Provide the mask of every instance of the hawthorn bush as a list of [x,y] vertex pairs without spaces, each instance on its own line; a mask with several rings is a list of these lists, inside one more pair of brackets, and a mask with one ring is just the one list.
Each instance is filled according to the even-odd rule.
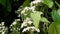
[[60,34],[60,1],[58,0],[0,0],[0,23],[1,21],[0,26],[0,34]]

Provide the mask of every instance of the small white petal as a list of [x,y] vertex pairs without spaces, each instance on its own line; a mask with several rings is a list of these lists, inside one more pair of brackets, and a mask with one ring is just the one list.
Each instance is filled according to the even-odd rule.
[[5,32],[2,32],[2,34],[5,34]]
[[26,32],[29,28],[24,28],[22,32]]
[[16,21],[15,21],[11,24],[14,25],[16,24]]
[[12,29],[9,30],[12,31]]
[[33,21],[28,21],[28,25],[29,23],[31,26],[32,22]]
[[39,32],[41,31],[33,26],[30,27],[24,28],[22,32],[25,32],[31,30],[31,31],[35,31]]
[[4,25],[4,22],[1,22],[2,25]]
[[35,6],[33,6],[29,8],[30,10],[34,11],[35,10]]
[[21,14],[23,14],[27,11],[25,10],[29,10],[29,7],[25,7],[21,12]]
[[21,26],[22,29],[24,26],[27,26],[26,22],[23,22]]
[[11,24],[10,26],[12,27],[14,25]]
[[29,4],[32,6],[34,5],[32,4],[37,4],[43,1],[41,0],[37,0],[33,1]]
[[20,21],[20,19],[15,19],[15,21]]

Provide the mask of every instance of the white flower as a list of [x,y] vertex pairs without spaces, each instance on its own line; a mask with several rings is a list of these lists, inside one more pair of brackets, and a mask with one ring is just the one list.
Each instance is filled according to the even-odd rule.
[[2,34],[5,34],[5,32],[2,32]]
[[28,25],[29,23],[31,26],[32,22],[33,21],[28,21]]
[[29,10],[35,11],[35,6],[32,6],[28,8],[31,9]]
[[21,14],[23,14],[30,9],[28,8],[30,7],[25,7],[21,12]]
[[27,21],[26,22],[31,20],[31,18],[27,17],[26,20],[23,21]]
[[20,9],[16,11],[21,11],[23,9]]
[[30,27],[24,28],[22,32],[31,31],[35,31],[39,32],[41,31],[33,26]]
[[11,28],[12,26],[17,24],[17,21],[20,21],[20,19],[15,19],[15,21],[13,21],[13,22],[10,26]]
[[4,25],[5,22],[1,22],[1,25]]
[[12,29],[9,30],[12,31]]
[[20,21],[20,19],[15,19],[15,21]]
[[3,26],[2,29],[3,31],[5,28],[5,26]]
[[34,1],[33,1],[29,4],[32,6],[34,5],[32,4],[37,4],[41,2],[43,0],[36,0]]
[[25,22],[23,22],[21,26],[22,29],[24,26],[27,26],[27,23]]
[[29,19],[28,16],[25,21],[27,24],[31,25],[33,23],[30,17]]
[[16,25],[16,21],[15,20],[12,24],[12,25]]
[[24,14],[25,12],[25,10],[23,10],[22,9],[21,14]]
[[36,0],[34,1],[40,2],[43,0]]
[[21,28],[25,27],[26,25],[27,27],[29,23],[30,26],[32,23],[31,18],[28,18],[27,16],[26,20],[24,20],[21,26]]
[[11,23],[10,27],[14,26],[12,25]]

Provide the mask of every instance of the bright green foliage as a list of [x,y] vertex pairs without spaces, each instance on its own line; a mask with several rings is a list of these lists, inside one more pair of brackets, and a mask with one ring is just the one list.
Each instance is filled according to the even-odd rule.
[[48,23],[49,21],[48,22],[47,18],[43,17],[41,19],[42,22]]
[[53,4],[52,0],[43,0],[44,5],[45,3],[50,9],[53,5]]
[[52,12],[52,17],[54,21],[54,22],[56,25],[60,25],[60,18],[59,20],[60,16],[60,9],[56,10],[58,11],[54,10]]
[[48,34],[57,34],[56,26],[55,26],[53,22],[49,27],[48,30]]
[[30,15],[34,22],[34,24],[33,22],[34,26],[38,28],[40,19],[41,19],[41,12],[40,12],[36,11],[38,12],[32,13]]
[[[60,16],[60,9],[56,10],[58,11],[54,10],[52,13],[52,17],[54,21],[55,27],[56,27],[55,30],[56,30],[58,34],[60,34],[60,18],[59,20]],[[52,27],[52,29],[53,29],[53,28]]]
[[[33,26],[37,28],[40,29],[40,32],[38,32],[42,34],[41,32],[43,32],[44,34],[47,34],[48,33],[48,34],[60,34],[60,5],[58,0],[43,0],[39,3],[39,1],[34,2],[35,0],[33,0],[33,3],[37,3],[35,8],[33,8],[33,6],[35,6],[35,4],[33,4],[33,6],[30,6],[30,4],[32,2],[31,0],[26,0],[22,3],[22,5],[20,5],[20,7],[19,7],[21,10],[20,12],[17,13],[21,16],[22,20],[20,20],[24,22],[25,19],[28,17],[31,18],[31,20],[33,20],[32,22],[34,23],[31,26]],[[19,4],[17,5],[17,3],[19,3],[18,0],[14,0],[12,1],[12,0],[0,0],[0,4],[2,4],[2,10],[5,10],[3,12],[4,15],[3,15],[4,16],[3,19],[0,20],[5,20],[5,17],[7,17],[7,14],[8,16],[10,15],[8,13],[13,10],[13,7],[11,6],[11,1],[13,3],[13,6],[16,5],[18,6]],[[17,29],[18,28],[20,29],[21,26],[21,23],[20,22],[17,22],[17,24],[16,25],[12,26],[12,34],[20,34],[20,33],[23,34],[23,32],[20,31],[20,30]],[[25,11],[25,12],[23,11],[25,7],[28,7]],[[36,12],[31,11],[32,9],[35,9]],[[29,32],[25,32],[29,34],[32,34],[32,31],[29,33]],[[21,12],[24,12],[23,14],[20,15]],[[6,33],[8,33],[8,31],[6,30]],[[52,14],[49,13],[52,11]],[[20,8],[22,6],[22,9]],[[28,8],[31,8],[31,9],[28,9]],[[14,2],[16,2],[16,4]],[[44,23],[42,24],[42,22]],[[28,27],[30,27],[30,25]],[[42,13],[43,13],[43,16]],[[6,21],[8,20],[9,21],[8,19]],[[13,29],[16,28],[16,29]],[[6,16],[5,15],[6,14]],[[13,15],[13,16],[15,16]],[[52,21],[52,20],[54,20]],[[22,0],[21,0],[22,1]],[[32,7],[32,8],[31,7]],[[1,9],[1,8],[0,9]],[[12,10],[11,9],[12,9]],[[2,12],[2,11],[1,11]],[[42,16],[41,15],[42,15]],[[46,18],[45,18],[46,17]],[[51,18],[51,19],[50,18]],[[50,22],[51,21],[51,22]],[[39,28],[38,27],[39,27]],[[24,29],[24,28],[23,28]],[[17,30],[16,30],[17,29]],[[22,30],[23,31],[23,30]],[[0,33],[1,34],[1,33]],[[25,34],[25,33],[24,33]],[[35,33],[36,34],[36,33]],[[37,34],[38,34],[38,33]]]

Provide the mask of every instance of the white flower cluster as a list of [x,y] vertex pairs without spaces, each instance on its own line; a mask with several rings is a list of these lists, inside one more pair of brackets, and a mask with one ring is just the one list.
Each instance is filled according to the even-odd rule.
[[22,29],[24,27],[30,25],[33,23],[31,19],[32,18],[26,18],[26,20],[24,20],[21,26]]
[[19,19],[15,19],[15,21],[13,21],[13,22],[10,26],[16,25],[18,20],[19,21],[21,20]]
[[[31,24],[34,22],[30,19],[32,18],[26,18],[26,20],[24,20],[21,26],[21,28],[25,27],[26,26],[28,27],[24,28],[22,32],[31,31],[35,32],[34,31],[40,32],[40,30],[39,29],[34,27],[35,26],[31,26]],[[30,24],[30,28],[29,26]]]
[[30,31],[34,32],[35,31],[39,32],[41,31],[33,26],[25,28],[24,28],[22,32]]
[[[26,13],[30,12],[28,11],[35,12],[37,11],[35,9],[38,3],[42,2],[42,0],[35,0],[31,2],[29,7],[25,7],[22,9],[20,8],[17,12],[19,15],[17,16],[20,17],[20,15],[27,15]],[[21,28],[24,28],[23,31],[21,32],[24,32],[28,30],[28,32],[31,28],[31,31],[35,31],[40,32],[40,30],[39,29],[34,27],[35,26],[31,26],[32,23],[33,25],[33,21],[31,20],[32,19],[27,17],[23,22],[21,25]],[[18,13],[20,12],[21,14]],[[23,27],[27,27],[25,28]],[[30,26],[30,27],[29,28],[29,26]]]
[[32,7],[25,7],[21,12],[21,14],[23,14],[28,11],[33,11],[31,12],[35,11],[35,6],[30,6]]
[[[15,13],[19,13],[18,14],[20,13],[21,10],[21,14],[23,14],[27,11],[29,10],[30,11],[35,12],[36,5],[41,2],[43,1],[41,0],[35,0],[30,3],[30,7],[26,7],[22,9],[24,10],[20,9]],[[27,15],[26,13],[25,15]],[[19,16],[21,15],[17,15]],[[33,5],[34,5],[34,6],[33,7]]]
[[30,4],[30,6],[36,5],[41,2],[43,1],[41,0],[34,0],[36,1],[32,1]]
[[[10,31],[17,30],[21,29],[17,27],[13,27],[16,25],[17,25],[18,21],[20,25],[20,19],[15,19],[15,21],[12,21],[14,22],[10,25],[9,29],[10,27]],[[12,30],[12,28],[13,28],[13,29]]]
[[7,30],[5,26],[4,27],[4,22],[1,22],[0,26],[0,30],[1,34],[5,34],[6,29]]

